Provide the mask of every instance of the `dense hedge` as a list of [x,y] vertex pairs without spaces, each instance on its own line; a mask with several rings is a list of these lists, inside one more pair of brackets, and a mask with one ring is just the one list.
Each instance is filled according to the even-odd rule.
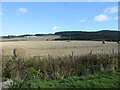
[[61,57],[55,57],[49,56],[46,58],[42,58],[38,56],[30,58],[29,60],[24,59],[20,58],[10,57],[3,57],[3,61],[8,60],[5,62],[3,62],[2,71],[3,79],[8,78],[13,78],[11,79],[19,78],[24,80],[35,79],[55,79],[62,78],[70,76],[79,76],[83,75],[92,74],[103,72],[107,70],[114,72],[118,69],[118,55],[114,54],[113,55],[109,54],[89,54],[90,55],[80,56],[73,56],[73,55]]

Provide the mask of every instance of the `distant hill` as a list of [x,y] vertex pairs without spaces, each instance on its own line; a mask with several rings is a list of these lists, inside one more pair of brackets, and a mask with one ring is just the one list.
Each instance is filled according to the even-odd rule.
[[96,40],[100,41],[98,40],[114,41],[120,41],[120,31],[115,30],[117,31],[106,30],[103,30],[94,32],[76,31],[70,31],[56,32],[53,34],[33,34],[35,35],[31,34],[33,35],[29,34],[21,35],[18,36],[14,35],[2,36],[1,39],[6,40],[18,40],[16,39],[21,40]]
[[60,32],[56,32],[55,35],[60,35],[61,37],[54,40],[101,40],[112,41],[116,41],[120,40],[120,31],[115,30],[117,31],[105,30],[100,30],[102,31],[91,32],[77,31],[68,31]]

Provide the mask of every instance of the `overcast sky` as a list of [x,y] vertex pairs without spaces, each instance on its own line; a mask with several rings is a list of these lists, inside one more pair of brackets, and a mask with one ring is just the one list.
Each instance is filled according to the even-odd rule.
[[[97,31],[105,29],[113,30],[118,29],[118,2],[74,2],[18,2],[3,2],[2,5],[2,10],[0,7],[0,15],[2,18],[2,35],[14,35],[27,34],[46,33],[52,33],[60,31]],[[107,0],[108,1],[116,1],[114,0]],[[94,0],[88,0],[91,1],[96,1]],[[101,1],[105,1],[105,0],[101,0]],[[15,0],[10,0],[13,1]],[[95,0],[97,1],[99,0]]]

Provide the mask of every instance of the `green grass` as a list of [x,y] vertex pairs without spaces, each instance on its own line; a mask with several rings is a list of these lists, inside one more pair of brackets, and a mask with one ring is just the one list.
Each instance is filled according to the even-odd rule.
[[96,74],[92,75],[78,76],[80,77],[76,76],[70,76],[66,78],[62,79],[54,80],[40,80],[42,79],[34,80],[30,80],[24,81],[24,82],[17,79],[16,80],[17,84],[16,84],[12,87],[17,88],[15,87],[20,88],[118,88],[119,84],[119,79],[117,78],[120,78],[120,72],[111,73],[105,72],[107,73]]

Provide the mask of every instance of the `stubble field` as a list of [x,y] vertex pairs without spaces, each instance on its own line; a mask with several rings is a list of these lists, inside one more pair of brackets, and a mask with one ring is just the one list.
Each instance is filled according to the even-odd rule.
[[0,45],[2,45],[1,52],[2,50],[2,55],[4,56],[9,55],[7,56],[12,56],[13,54],[13,49],[18,48],[24,48],[26,52],[26,57],[35,56],[45,56],[49,55],[54,56],[64,56],[69,55],[73,52],[74,55],[82,55],[92,53],[98,54],[101,53],[109,53],[107,54],[113,53],[117,53],[118,51],[118,44],[115,42],[107,42],[104,44],[103,45],[101,41],[69,41],[71,42],[65,41],[14,41],[10,42],[0,42]]

